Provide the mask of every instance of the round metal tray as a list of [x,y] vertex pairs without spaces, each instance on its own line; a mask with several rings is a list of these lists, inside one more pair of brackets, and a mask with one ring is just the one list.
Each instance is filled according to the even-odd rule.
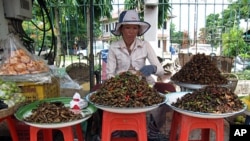
[[[101,105],[95,103],[90,100],[90,96],[94,94],[96,92],[91,92],[93,93],[89,93],[86,97],[86,100],[90,103],[96,106],[96,107],[105,111],[116,113],[129,114],[136,113],[140,113],[150,111],[158,107],[162,104],[165,104],[166,103],[166,99],[161,103],[150,106],[144,107],[138,107],[134,108],[134,107],[129,108],[125,108],[113,107]],[[164,94],[159,94],[162,95]]]
[[91,117],[92,115],[96,110],[96,109],[93,105],[89,104],[88,107],[87,107],[81,111],[81,113],[83,116],[83,118],[81,119],[68,122],[58,123],[41,123],[27,122],[23,120],[31,114],[32,114],[32,110],[36,108],[38,105],[40,103],[44,101],[49,102],[59,102],[57,101],[63,102],[67,107],[71,106],[69,104],[72,99],[73,98],[67,97],[61,97],[57,98],[54,98],[46,99],[38,101],[36,101],[32,103],[26,105],[18,109],[15,113],[15,117],[19,120],[23,122],[28,125],[41,128],[58,128],[70,126],[75,125],[84,121],[85,121]]
[[172,106],[172,103],[176,102],[177,99],[180,98],[186,94],[190,92],[176,92],[174,93],[170,93],[166,95],[167,100],[166,104],[168,105],[174,110],[180,113],[190,116],[201,118],[224,118],[228,117],[241,113],[245,111],[247,107],[246,106],[242,109],[241,110],[230,113],[224,113],[220,114],[214,113],[206,113],[191,111],[181,109],[174,106]]

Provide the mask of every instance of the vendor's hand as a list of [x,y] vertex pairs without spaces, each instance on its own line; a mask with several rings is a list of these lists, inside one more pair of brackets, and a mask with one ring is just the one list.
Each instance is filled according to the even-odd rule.
[[147,65],[143,67],[140,69],[140,72],[145,76],[150,76],[150,75],[155,73],[157,68],[155,65]]

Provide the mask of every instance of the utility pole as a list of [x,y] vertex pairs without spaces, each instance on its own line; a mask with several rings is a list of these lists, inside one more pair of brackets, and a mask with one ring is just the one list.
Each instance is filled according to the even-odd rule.
[[[154,49],[157,55],[162,54],[162,49],[158,49],[158,40],[157,36],[158,26],[158,0],[145,0],[144,15],[144,20],[150,24],[151,26],[151,27],[144,35],[145,40],[149,41],[149,42]],[[158,52],[160,53],[157,53]]]
[[89,65],[90,81],[90,91],[93,88],[94,84],[94,62],[93,47],[93,22],[94,24],[93,19],[93,0],[91,0],[90,3],[89,13],[90,15],[90,30],[89,28],[90,32],[89,31],[90,37],[89,35],[90,39],[90,48],[89,61]]
[[198,20],[197,16],[198,12],[197,14],[198,11],[197,8],[198,10],[198,5],[197,0],[195,0],[195,4],[194,15],[194,44],[196,47],[197,43],[197,20]]

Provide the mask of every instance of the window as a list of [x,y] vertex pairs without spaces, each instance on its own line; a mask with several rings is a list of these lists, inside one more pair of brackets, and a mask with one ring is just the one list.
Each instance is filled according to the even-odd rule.
[[165,20],[163,24],[163,29],[167,29],[167,22]]
[[106,26],[105,31],[108,32],[109,32],[109,25],[108,24],[104,25]]

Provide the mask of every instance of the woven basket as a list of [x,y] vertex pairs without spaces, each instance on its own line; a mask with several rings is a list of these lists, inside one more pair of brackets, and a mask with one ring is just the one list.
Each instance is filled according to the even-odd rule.
[[179,62],[182,68],[193,56],[192,54],[188,54],[180,53],[178,55]]
[[14,114],[14,110],[15,112],[14,108],[15,110],[14,106],[4,109],[1,109],[0,112],[0,119],[8,116]]
[[211,58],[212,61],[222,73],[231,73],[231,71],[233,63],[233,58],[231,57],[220,56],[216,56]]
[[238,80],[238,76],[236,74],[232,73],[223,73],[221,74],[229,80],[229,84],[228,88],[231,89],[232,92],[234,92],[237,86]]
[[6,117],[13,114],[21,107],[29,103],[27,102],[19,102],[21,103],[17,103],[13,106],[5,109],[1,109],[0,112],[0,118]]
[[71,78],[73,80],[79,83],[88,82],[90,80],[89,65],[88,65],[84,63],[72,63],[72,64],[66,67],[66,71],[67,73]]
[[[224,73],[231,73],[231,71],[233,63],[233,59],[232,57],[218,56],[213,56],[212,58],[211,56],[211,61],[215,64],[220,71]],[[188,54],[180,53],[178,54],[179,62],[182,68],[188,61],[190,61],[190,60],[193,56],[192,54]]]

